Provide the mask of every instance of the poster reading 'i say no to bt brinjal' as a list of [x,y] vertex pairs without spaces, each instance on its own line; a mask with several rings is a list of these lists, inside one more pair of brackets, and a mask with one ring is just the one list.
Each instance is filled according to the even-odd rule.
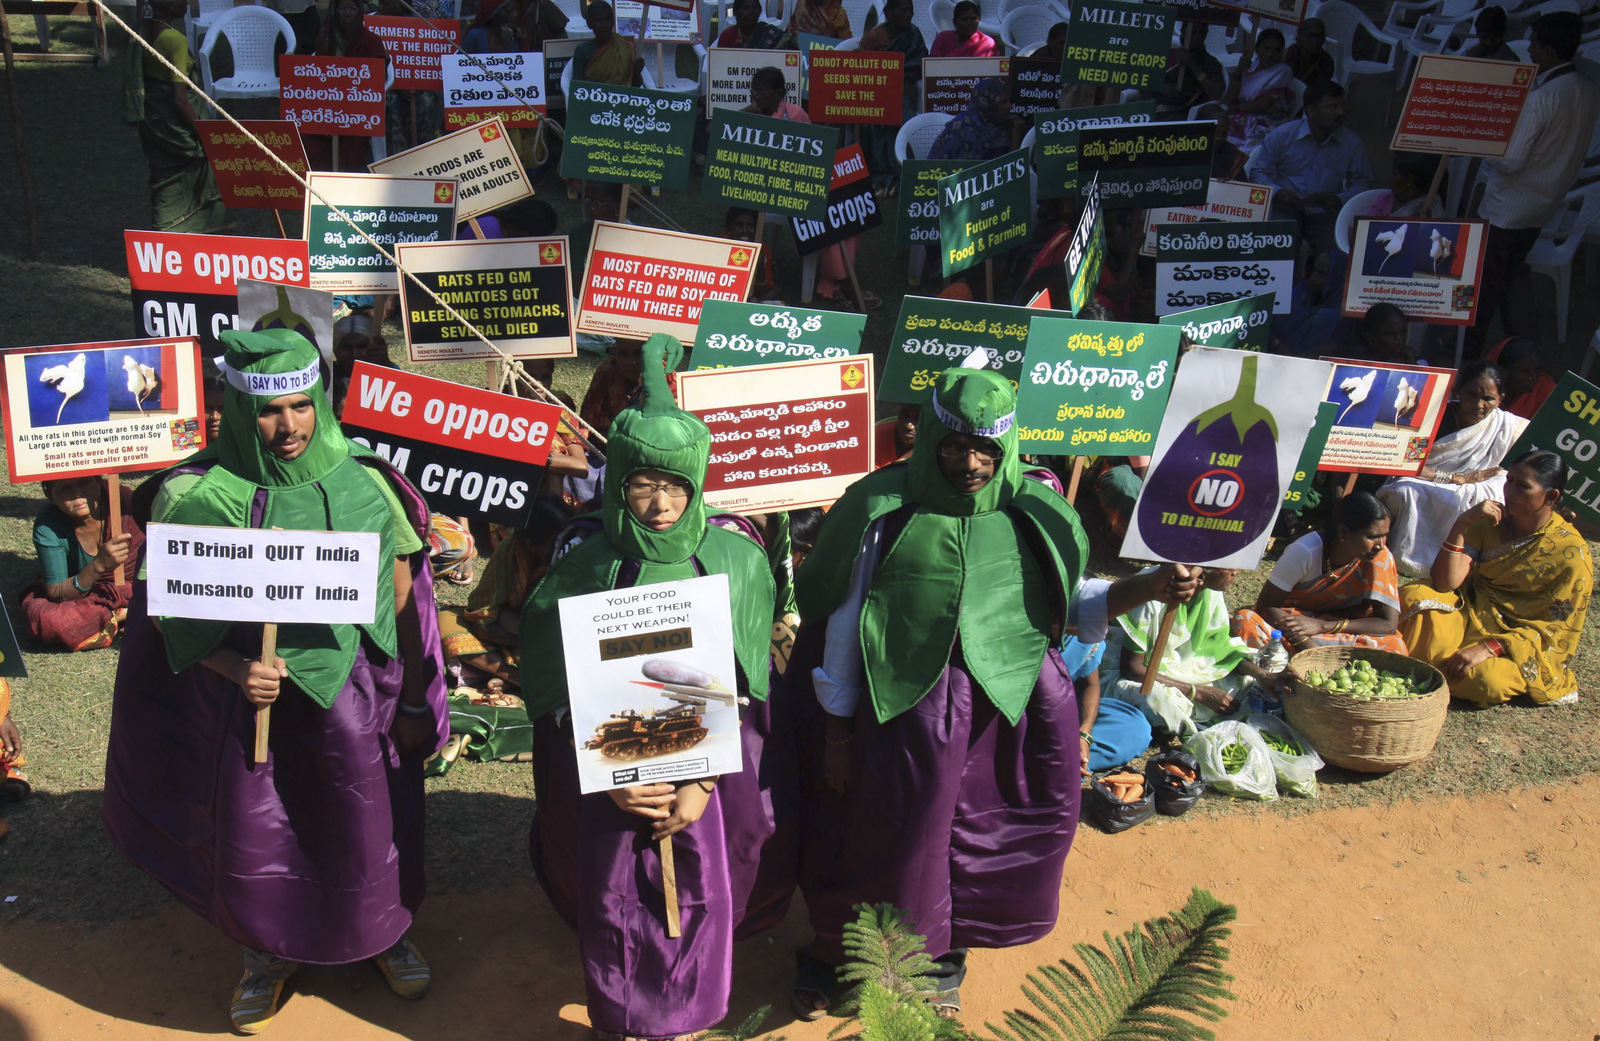
[[1258,564],[1315,415],[1327,374],[1327,363],[1231,350],[1196,348],[1181,360],[1155,446],[1154,453],[1121,554],[1127,558],[1252,569]]

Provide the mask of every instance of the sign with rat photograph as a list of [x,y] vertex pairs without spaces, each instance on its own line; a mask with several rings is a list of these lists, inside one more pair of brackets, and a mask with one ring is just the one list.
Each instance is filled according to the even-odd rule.
[[561,599],[559,609],[580,789],[583,794],[741,772],[742,760],[729,587],[726,575],[716,575],[619,589]]
[[1388,302],[1401,308],[1409,319],[1437,324],[1469,326],[1475,324],[1488,224],[1481,220],[1398,220],[1358,218],[1352,237],[1353,251],[1343,301],[1343,316],[1361,318],[1374,305]]
[[1318,466],[1321,470],[1411,476],[1419,473],[1438,430],[1449,396],[1454,370],[1330,358],[1333,369],[1326,379],[1323,399],[1340,408]]
[[1312,429],[1329,366],[1323,361],[1196,347],[1179,366],[1148,469],[1121,553],[1126,558],[1245,569],[1257,567],[1298,464],[1302,446]]
[[23,348],[0,355],[0,415],[5,427],[9,480],[14,484],[31,481],[163,469],[205,446],[198,339],[148,339]]

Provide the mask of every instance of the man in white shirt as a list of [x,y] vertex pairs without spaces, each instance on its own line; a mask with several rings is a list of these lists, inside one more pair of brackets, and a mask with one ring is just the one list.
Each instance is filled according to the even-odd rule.
[[1573,61],[1582,33],[1582,19],[1574,12],[1552,12],[1536,18],[1529,30],[1530,56],[1540,70],[1504,158],[1484,160],[1490,176],[1479,214],[1490,222],[1474,338],[1480,345],[1491,321],[1502,305],[1504,335],[1539,337],[1539,324],[1526,257],[1539,237],[1540,230],[1561,206],[1586,155],[1600,109],[1600,90],[1577,71]]

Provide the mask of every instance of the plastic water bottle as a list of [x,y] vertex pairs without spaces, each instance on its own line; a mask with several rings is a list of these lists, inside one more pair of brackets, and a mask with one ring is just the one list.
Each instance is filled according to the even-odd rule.
[[[1272,629],[1268,644],[1256,654],[1255,663],[1266,672],[1274,674],[1280,673],[1289,666],[1290,654],[1284,643],[1281,630]],[[1281,717],[1283,712],[1281,699],[1257,684],[1253,686],[1249,699],[1252,710]]]

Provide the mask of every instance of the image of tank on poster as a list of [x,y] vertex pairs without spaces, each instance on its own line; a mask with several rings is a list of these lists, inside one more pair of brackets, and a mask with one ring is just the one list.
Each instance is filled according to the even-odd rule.
[[585,795],[635,785],[684,780],[740,772],[742,764],[728,577],[715,575],[564,598],[559,608],[580,789]]
[[332,333],[334,302],[332,293],[302,287],[240,278],[237,283],[237,309],[240,329],[252,331],[283,328],[298,332],[316,345],[325,362],[332,366],[334,361]]
[[1303,444],[1313,427],[1330,366],[1323,361],[1196,347],[1179,366],[1121,555],[1130,559],[1251,569],[1258,565],[1286,493],[1294,477]]
[[1342,303],[1342,315],[1360,318],[1374,305],[1387,302],[1399,306],[1410,319],[1436,324],[1469,325],[1475,323],[1488,223],[1481,220],[1394,220],[1359,218],[1352,235],[1352,255]]
[[1454,374],[1453,370],[1381,363],[1350,359],[1326,358],[1334,369],[1325,381],[1323,399],[1336,405],[1339,410],[1318,468],[1331,471],[1413,476],[1419,473],[1442,420]]

